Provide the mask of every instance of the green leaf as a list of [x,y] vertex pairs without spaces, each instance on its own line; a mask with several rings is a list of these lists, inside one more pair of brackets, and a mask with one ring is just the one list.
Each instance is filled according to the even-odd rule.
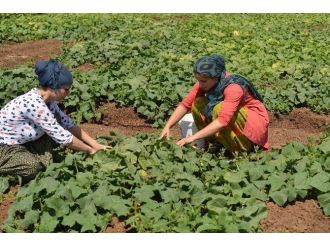
[[63,216],[63,220],[62,220],[61,224],[65,226],[73,227],[76,222],[77,217],[79,214],[77,210],[72,212],[71,212],[67,215]]
[[242,181],[243,179],[240,173],[238,173],[226,172],[224,175],[224,179],[229,182],[232,183],[238,183]]
[[0,195],[6,191],[9,187],[9,178],[7,177],[0,177]]
[[41,232],[45,233],[49,233],[54,231],[58,223],[57,217],[54,217],[50,216],[48,212],[43,212],[40,218],[40,225],[38,227],[38,231]]
[[320,195],[317,197],[319,202],[320,202],[321,206],[323,204],[330,203],[330,191],[329,193],[325,193]]
[[100,166],[100,170],[106,172],[110,172],[116,170],[120,166],[121,160],[120,158],[106,162],[102,162]]
[[32,208],[34,201],[33,202],[33,197],[32,195],[27,197],[18,199],[13,206],[14,209],[18,211],[23,212],[30,211]]
[[89,192],[85,189],[73,184],[73,185],[68,184],[69,187],[71,191],[71,193],[73,197],[73,199],[76,199],[81,195],[85,193],[87,193]]
[[298,195],[302,198],[305,198],[307,196],[308,190],[297,189],[296,191]]
[[134,197],[140,202],[140,203],[149,201],[154,195],[154,187],[149,185],[144,185],[140,188],[135,189]]
[[39,219],[39,217],[40,211],[32,210],[27,212],[26,212],[24,216],[24,219],[20,220],[17,221],[18,226],[23,229],[27,229],[30,225],[33,225],[37,223]]
[[208,210],[217,214],[219,214],[224,211],[227,204],[228,197],[227,197],[223,195],[218,195],[214,197],[213,198],[213,199],[208,202],[207,201],[207,206]]
[[239,215],[246,217],[249,217],[254,214],[259,210],[259,207],[256,205],[252,205],[254,206],[248,206],[244,208],[239,211]]
[[72,166],[73,164],[74,159],[74,155],[73,155],[69,153],[70,154],[67,154],[65,158],[64,163],[66,166]]
[[51,177],[44,177],[46,178],[41,178],[37,183],[39,188],[38,191],[40,191],[44,189],[46,189],[47,193],[49,194],[55,191],[59,187],[60,183],[60,182]]
[[266,201],[268,198],[267,194],[262,190],[258,189],[255,185],[251,184],[250,184],[242,190],[244,194],[251,196],[252,198],[256,198],[263,201]]
[[112,194],[109,198],[111,202],[111,208],[117,216],[125,216],[129,213],[130,209],[130,208],[128,205],[128,200],[122,199],[121,197],[113,195]]
[[323,208],[324,213],[326,216],[330,216],[330,193],[324,193],[326,194],[322,194],[317,197],[321,207]]
[[137,142],[138,141],[134,138],[130,138],[126,139],[123,143],[122,142],[121,149],[128,150],[135,152],[141,152],[141,144]]
[[290,186],[287,188],[288,202],[294,201],[297,197],[297,193],[295,188],[291,186]]
[[63,199],[56,197],[52,197],[45,200],[45,205],[48,205],[46,206],[55,210],[56,214],[57,217],[61,217],[69,213],[69,205]]
[[148,155],[144,153],[141,153],[138,159],[138,161],[142,169],[147,170],[147,169],[152,167],[154,166],[154,162],[150,157],[150,155],[148,158]]
[[305,172],[299,172],[293,175],[294,179],[294,187],[297,189],[308,189],[310,188],[307,178],[308,178],[308,174]]
[[250,168],[248,171],[250,179],[250,181],[254,181],[259,179],[264,173],[263,172],[260,168],[256,167],[252,167],[254,168]]
[[259,181],[254,181],[253,184],[260,190],[264,190],[266,186],[268,183],[268,181],[266,180],[257,180]]
[[183,158],[183,152],[181,148],[175,148],[174,152],[174,156],[180,159],[181,161]]
[[141,206],[141,215],[143,215],[143,219],[145,220],[149,219],[147,220],[157,221],[161,218],[163,214],[162,209],[160,205],[161,204],[156,203],[152,201],[148,201],[148,202]]
[[275,174],[274,174],[270,176],[268,180],[271,186],[271,191],[276,191],[280,189],[284,184],[285,186],[285,181],[282,177]]
[[[199,191],[199,192],[192,194],[190,200],[191,205],[195,206],[199,206],[200,205],[209,198],[210,198],[211,194],[207,193],[204,192],[206,191]],[[172,199],[174,202],[176,199],[175,197],[174,200]]]
[[161,196],[165,203],[170,202],[178,202],[180,199],[178,190],[174,188],[166,188],[165,190],[161,191],[160,192]]
[[304,156],[306,157],[304,157],[296,163],[298,164],[294,166],[294,167],[298,173],[304,172],[308,163],[310,162],[308,157]]
[[317,147],[322,151],[322,152],[326,154],[330,152],[330,139],[326,141],[325,141],[321,144]]
[[125,157],[126,162],[131,163],[129,164],[133,164],[137,163],[138,158],[137,157],[135,154],[130,151],[126,151],[128,152],[124,152],[120,153]]
[[323,192],[327,192],[330,191],[330,186],[329,177],[330,177],[325,171],[314,176],[311,180],[310,185],[315,188]]
[[322,206],[324,213],[326,216],[330,216],[330,203],[326,203],[328,204],[325,204]]
[[109,185],[107,185],[106,183],[99,186],[96,191],[91,194],[92,199],[96,206],[101,206],[108,204],[103,201],[106,200],[107,200],[109,195],[111,194],[111,191],[109,189]]
[[199,226],[196,230],[197,233],[210,232],[218,232],[219,230],[219,226],[215,225],[217,224],[205,223],[207,224],[203,224]]
[[88,231],[92,232],[96,232],[96,228],[95,225],[98,220],[96,216],[93,214],[81,213],[76,215],[76,222],[81,225],[81,228],[80,232],[88,232]]
[[93,176],[91,172],[78,172],[76,175],[76,180],[78,185],[82,187],[89,187],[89,185],[90,181]]
[[268,195],[273,199],[274,202],[280,206],[282,206],[286,203],[287,199],[288,199],[287,194],[282,191],[274,191],[276,192],[272,192]]

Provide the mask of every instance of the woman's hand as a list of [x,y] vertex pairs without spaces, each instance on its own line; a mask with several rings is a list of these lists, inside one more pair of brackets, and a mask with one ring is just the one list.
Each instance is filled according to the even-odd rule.
[[165,126],[160,135],[160,139],[163,139],[165,136],[168,140],[170,136],[170,128],[166,127]]
[[186,144],[190,143],[194,141],[195,141],[195,139],[194,135],[190,136],[189,136],[178,141],[176,144],[182,147],[183,146]]
[[111,150],[112,148],[111,146],[107,146],[107,145],[100,144],[96,142],[92,147],[93,150],[94,148],[95,152],[101,150]]
[[90,155],[92,155],[96,153],[97,151],[102,150],[110,150],[113,148],[110,146],[104,145],[97,143],[92,146],[94,147],[89,147],[88,151],[86,152]]

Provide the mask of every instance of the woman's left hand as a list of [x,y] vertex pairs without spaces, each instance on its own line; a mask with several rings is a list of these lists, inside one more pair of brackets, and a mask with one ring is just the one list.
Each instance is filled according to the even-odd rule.
[[189,136],[187,137],[182,139],[177,142],[176,144],[182,147],[184,145],[188,143],[190,143],[194,141],[195,141],[195,140],[194,136]]
[[91,147],[97,151],[102,150],[110,150],[113,148],[110,146],[104,145],[97,143]]

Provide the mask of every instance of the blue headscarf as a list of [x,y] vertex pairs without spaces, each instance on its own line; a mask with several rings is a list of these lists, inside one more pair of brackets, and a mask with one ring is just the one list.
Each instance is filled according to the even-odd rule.
[[200,73],[206,75],[210,77],[214,77],[219,78],[218,82],[216,83],[214,87],[210,89],[207,93],[207,97],[209,101],[204,110],[204,113],[209,120],[212,120],[212,112],[215,105],[222,101],[224,97],[223,93],[226,87],[230,84],[235,83],[240,85],[244,91],[245,87],[250,91],[255,98],[263,102],[262,96],[259,94],[252,84],[252,83],[242,76],[233,74],[225,78],[225,61],[223,57],[218,55],[207,56],[203,57],[196,61],[193,69],[194,73]]
[[197,60],[194,66],[193,71],[194,73],[198,73],[206,75],[209,77],[215,77],[220,78],[221,76],[225,71],[226,70],[225,65],[225,61],[223,57],[218,55],[213,55],[209,56],[205,56]]
[[52,59],[48,60],[49,61],[39,60],[35,65],[35,72],[38,76],[38,78],[40,86],[44,87],[48,87],[54,89],[58,89],[64,86],[71,86],[73,82],[73,78],[70,72],[64,65],[57,61]]

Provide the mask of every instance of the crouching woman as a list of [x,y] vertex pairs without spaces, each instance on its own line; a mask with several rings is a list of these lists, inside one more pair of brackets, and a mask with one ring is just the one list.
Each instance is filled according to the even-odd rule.
[[35,72],[38,77],[40,88],[34,88],[28,92],[22,95],[17,97],[4,106],[0,111],[0,175],[17,175],[22,177],[24,181],[32,180],[38,173],[46,168],[53,161],[52,156],[53,149],[60,145],[64,145],[74,150],[82,151],[88,154],[92,154],[99,150],[111,148],[100,144],[79,127],[64,112],[60,110],[56,102],[62,102],[69,94],[73,79],[70,71],[59,62],[51,59],[48,61],[39,60],[35,66]]
[[170,136],[170,128],[176,124],[185,114],[191,111],[198,131],[191,136],[182,139],[176,143],[181,146],[201,139],[205,139],[210,143],[223,147],[230,152],[242,151],[251,152],[256,147],[263,149],[268,149],[269,145],[268,140],[268,131],[269,119],[267,111],[259,94],[250,82],[240,75],[231,74],[226,71],[224,58],[218,55],[212,55],[203,57],[197,60],[193,69],[194,75],[197,81],[189,93],[177,107],[167,122],[161,134],[161,138]]

